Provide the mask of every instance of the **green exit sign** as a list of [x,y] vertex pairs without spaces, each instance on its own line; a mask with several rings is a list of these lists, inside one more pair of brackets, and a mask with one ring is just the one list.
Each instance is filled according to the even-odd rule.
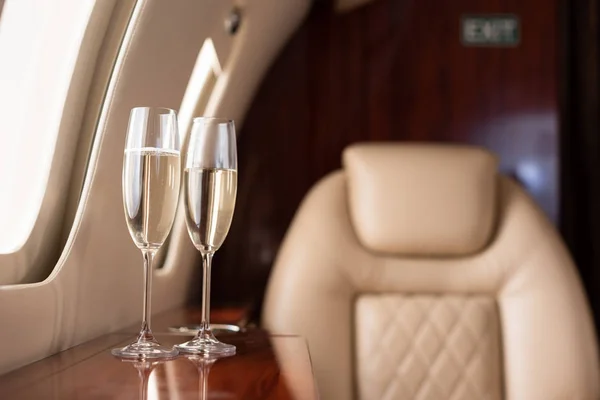
[[496,47],[513,47],[518,45],[520,40],[520,22],[518,16],[511,14],[495,14],[491,15],[466,15],[461,18],[461,40],[463,44],[467,46]]

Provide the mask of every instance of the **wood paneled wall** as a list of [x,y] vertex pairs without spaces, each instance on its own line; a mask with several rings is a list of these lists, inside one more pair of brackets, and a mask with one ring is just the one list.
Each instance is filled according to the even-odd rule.
[[[484,145],[500,154],[504,171],[520,179],[554,220],[557,209],[558,61],[558,21],[556,0],[487,0],[376,0],[369,5],[345,14],[335,14],[327,1],[317,1],[307,19],[275,62],[262,84],[241,131],[239,143],[239,193],[233,225],[225,244],[215,257],[213,284],[216,303],[248,301],[259,304],[277,250],[299,203],[309,188],[327,173],[340,167],[340,155],[343,148],[356,141],[387,140],[460,142]],[[462,14],[511,13],[519,16],[521,23],[521,43],[515,48],[478,48],[462,46],[460,39],[460,21]]]
[[573,0],[564,3],[565,9],[562,15],[566,27],[564,45],[563,69],[567,72],[562,84],[564,105],[562,116],[560,151],[561,159],[561,231],[574,257],[584,284],[594,313],[598,338],[600,342],[600,133],[600,0]]

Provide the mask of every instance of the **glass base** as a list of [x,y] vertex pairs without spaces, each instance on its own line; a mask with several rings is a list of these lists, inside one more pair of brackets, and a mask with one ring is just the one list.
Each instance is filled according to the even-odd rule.
[[[210,328],[213,334],[226,333],[237,333],[242,331],[242,328],[236,325],[230,324],[214,324],[210,323]],[[182,334],[195,335],[198,333],[202,326],[201,324],[190,324],[192,325],[172,326],[168,328],[170,332],[178,333]]]
[[113,356],[123,359],[136,360],[158,359],[162,360],[175,359],[179,353],[177,349],[165,347],[154,341],[150,341],[148,342],[136,342],[128,345],[122,348],[114,349],[111,352]]
[[202,355],[210,357],[215,356],[226,356],[235,354],[236,348],[234,345],[223,343],[217,340],[210,329],[203,329],[205,330],[200,330],[195,338],[187,342],[175,346],[178,351],[182,354],[193,354]]

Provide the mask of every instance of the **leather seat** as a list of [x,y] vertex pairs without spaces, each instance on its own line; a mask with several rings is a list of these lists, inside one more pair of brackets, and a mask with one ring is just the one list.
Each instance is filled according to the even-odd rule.
[[458,146],[387,144],[358,144],[344,150],[343,169],[324,178],[309,192],[299,209],[282,245],[268,286],[263,313],[263,326],[275,333],[300,334],[307,339],[321,396],[326,400],[354,399],[518,399],[533,400],[600,399],[597,345],[588,305],[575,267],[558,234],[539,209],[517,184],[497,173],[496,157],[482,149]]

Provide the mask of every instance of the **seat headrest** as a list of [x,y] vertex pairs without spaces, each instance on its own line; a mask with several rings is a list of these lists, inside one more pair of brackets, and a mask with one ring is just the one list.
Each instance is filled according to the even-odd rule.
[[469,146],[381,143],[354,144],[344,151],[343,162],[348,182],[350,215],[358,238],[365,247],[372,251],[399,255],[452,256],[467,255],[481,250],[491,238],[496,214],[497,160],[495,156],[483,149]]

